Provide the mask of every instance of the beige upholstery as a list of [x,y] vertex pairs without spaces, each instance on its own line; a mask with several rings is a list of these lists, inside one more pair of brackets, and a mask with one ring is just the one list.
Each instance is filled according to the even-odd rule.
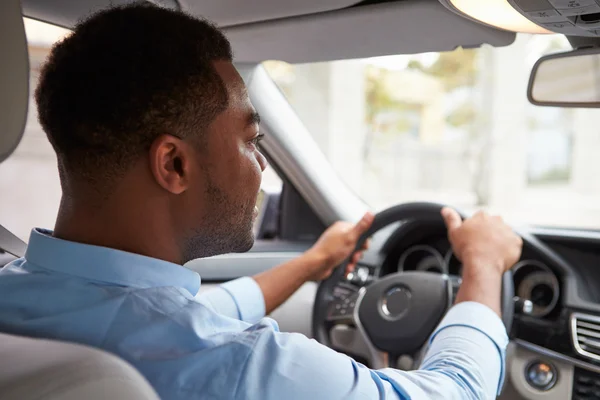
[[[114,356],[95,349],[73,344],[0,334],[0,400],[26,400],[30,399],[59,400],[104,400],[133,399],[154,400],[159,398],[145,379],[130,365]],[[10,155],[19,142],[22,135],[27,113],[29,70],[27,48],[20,4],[18,0],[0,0],[0,162]],[[16,254],[22,253],[15,237],[3,228],[0,232],[0,247]],[[27,212],[27,210],[15,210],[15,212]]]
[[77,400],[158,399],[153,390],[141,375],[125,362],[110,354],[83,346],[39,339],[32,339],[8,335],[0,334],[0,399],[7,400],[41,399],[48,400]]
[[27,49],[27,45],[21,12],[20,2],[16,0],[1,0],[0,5],[0,141],[0,162],[4,161],[14,150],[21,139],[27,115],[29,77],[29,65]]

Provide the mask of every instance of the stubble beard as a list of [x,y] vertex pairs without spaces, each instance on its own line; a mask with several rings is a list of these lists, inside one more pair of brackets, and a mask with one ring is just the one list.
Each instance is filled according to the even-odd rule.
[[183,262],[228,253],[241,253],[250,250],[254,244],[253,225],[254,204],[249,201],[237,201],[227,196],[225,192],[216,185],[208,177],[207,196],[209,202],[205,216],[200,228],[191,232],[183,252]]

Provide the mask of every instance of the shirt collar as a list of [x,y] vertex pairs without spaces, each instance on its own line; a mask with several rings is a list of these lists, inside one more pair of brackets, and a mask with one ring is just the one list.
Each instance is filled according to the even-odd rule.
[[177,264],[141,255],[114,249],[63,240],[52,236],[52,232],[37,228],[32,230],[24,259],[28,262],[45,269],[79,277],[84,279],[137,288],[145,288],[171,286],[185,288],[194,296],[198,293],[200,286],[200,277],[197,273]]

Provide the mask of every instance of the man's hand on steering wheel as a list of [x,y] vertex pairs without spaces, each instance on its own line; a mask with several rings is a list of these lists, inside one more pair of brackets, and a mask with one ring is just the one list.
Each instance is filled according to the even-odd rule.
[[334,269],[347,259],[351,258],[346,269],[346,273],[353,271],[357,263],[360,259],[364,250],[368,249],[369,243],[367,240],[358,251],[355,251],[358,239],[371,227],[374,219],[374,215],[368,211],[356,224],[344,221],[339,221],[330,226],[320,237],[319,239],[307,253],[311,256],[319,260],[312,276],[312,280],[320,281],[329,277]]
[[457,295],[456,303],[467,301],[476,301],[489,307],[499,315],[501,314],[500,292],[502,276],[516,264],[520,257],[523,243],[522,239],[499,217],[480,212],[463,222],[462,218],[454,209],[444,208],[441,213],[448,229],[448,237],[453,249],[454,253],[463,265],[463,279],[461,287]]

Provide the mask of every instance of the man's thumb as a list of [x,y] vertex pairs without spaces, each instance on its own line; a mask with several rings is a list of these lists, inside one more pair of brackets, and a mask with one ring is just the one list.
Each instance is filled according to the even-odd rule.
[[449,232],[459,228],[462,224],[462,219],[458,212],[453,209],[448,207],[444,207],[441,212],[443,218],[447,228]]
[[374,219],[374,215],[370,212],[366,212],[363,216],[355,225],[353,229],[354,233],[358,239],[358,237],[359,237],[369,229],[372,224]]

